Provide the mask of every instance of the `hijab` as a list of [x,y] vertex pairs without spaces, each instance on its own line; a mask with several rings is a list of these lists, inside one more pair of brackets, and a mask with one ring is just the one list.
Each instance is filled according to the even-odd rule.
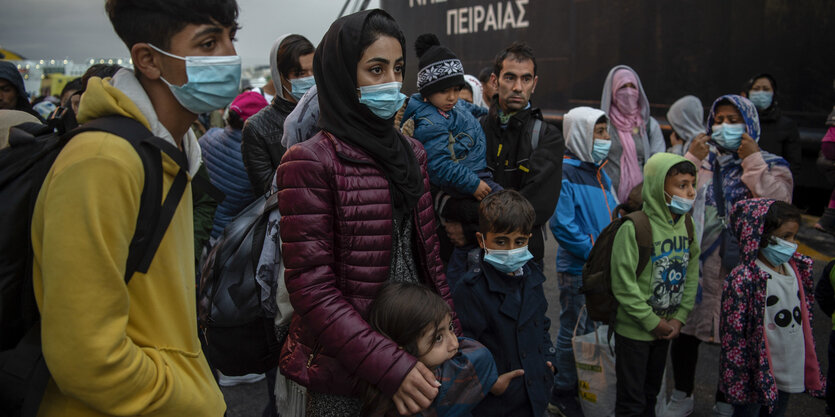
[[[619,200],[625,201],[633,187],[643,182],[642,170],[639,165],[633,133],[640,133],[644,138],[646,134],[645,122],[649,119],[649,104],[637,74],[630,67],[621,65],[616,67],[611,70],[604,86],[604,92],[601,102],[603,111],[607,111],[612,125],[617,130],[619,141],[623,149],[620,162],[620,179],[617,192]],[[636,89],[621,89],[625,84],[632,83]]]
[[[360,44],[363,29],[369,17],[375,14],[381,14],[393,20],[389,14],[379,9],[363,11],[340,18],[332,24],[314,53],[313,70],[318,92],[320,113],[317,127],[330,133],[340,140],[367,153],[379,167],[390,183],[393,203],[397,211],[414,208],[424,191],[423,175],[411,145],[395,128],[393,119],[381,119],[359,102],[357,93],[358,89],[356,77],[358,63],[363,53]],[[400,42],[405,58],[405,44]]]
[[[741,178],[743,173],[742,161],[735,152],[726,152],[716,147],[717,152],[711,151],[709,157],[709,162],[714,169],[720,169],[726,209],[725,213],[731,213],[735,203],[741,200],[752,198],[753,194],[743,182]],[[759,141],[761,132],[759,119],[757,110],[754,104],[744,97],[737,95],[725,95],[716,99],[712,105],[706,121],[706,132],[709,137],[712,132],[713,123],[717,107],[721,104],[729,103],[739,111],[746,126],[746,132],[755,142]],[[768,166],[768,172],[775,166],[782,166],[788,168],[788,163],[781,157],[761,150],[762,158]],[[716,208],[717,202],[712,185],[706,188],[706,204]]]

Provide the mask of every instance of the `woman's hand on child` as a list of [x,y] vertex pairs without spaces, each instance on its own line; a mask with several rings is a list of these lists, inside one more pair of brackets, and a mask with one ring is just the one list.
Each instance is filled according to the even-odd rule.
[[492,190],[490,186],[484,181],[480,180],[477,190],[472,195],[479,201],[486,197]]
[[680,330],[682,326],[682,323],[677,319],[673,319],[668,321],[668,324],[672,327],[672,331],[666,336],[662,338],[670,340],[676,338],[680,335]]
[[546,362],[546,366],[548,367],[552,374],[556,374],[556,369],[552,363],[553,362],[547,361]]
[[737,151],[738,155],[741,159],[744,159],[752,154],[761,151],[756,142],[747,133],[743,133],[742,137],[742,141],[740,146]]
[[441,384],[435,379],[435,374],[422,363],[418,361],[404,379],[397,391],[392,398],[399,414],[404,415],[411,415],[416,414],[428,408],[438,393],[438,388]]
[[656,338],[661,339],[666,339],[668,335],[674,331],[672,325],[666,320],[662,318],[659,323],[656,327],[652,332]]
[[503,374],[499,376],[496,382],[493,386],[490,391],[494,395],[501,395],[505,392],[511,381],[513,379],[524,375],[524,369],[518,369]]

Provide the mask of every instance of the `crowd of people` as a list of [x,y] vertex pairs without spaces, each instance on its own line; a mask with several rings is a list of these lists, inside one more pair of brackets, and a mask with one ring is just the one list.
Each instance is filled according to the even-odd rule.
[[[776,80],[770,74],[756,74],[739,93],[718,96],[705,114],[701,99],[689,94],[672,104],[665,116],[673,131],[667,142],[637,72],[625,64],[614,66],[603,81],[600,107],[576,107],[564,113],[560,127],[545,119],[532,100],[539,77],[535,52],[517,41],[498,51],[493,65],[469,76],[455,52],[428,33],[409,43],[395,20],[383,10],[366,10],[336,19],[317,46],[298,33],[278,36],[269,52],[271,76],[265,87],[240,89],[240,60],[233,47],[239,10],[234,0],[106,1],[106,13],[130,52],[134,69],[97,64],[40,110],[32,107],[15,65],[0,61],[0,149],[8,147],[9,128],[28,122],[68,129],[115,116],[132,119],[175,151],[162,154],[163,196],[181,186],[185,194],[170,210],[170,221],[145,269],[130,269],[149,167],[131,144],[102,129],[80,132],[61,149],[38,191],[31,222],[31,278],[38,309],[42,354],[50,376],[38,404],[38,415],[223,415],[226,407],[219,387],[268,379],[266,416],[454,415],[499,416],[583,416],[572,338],[601,326],[583,313],[590,254],[601,249],[612,251],[605,271],[617,309],[611,317],[617,384],[614,416],[686,416],[693,412],[698,351],[701,343],[721,344],[713,413],[718,416],[784,416],[792,394],[826,395],[828,410],[835,413],[835,390],[827,390],[810,329],[816,302],[811,259],[796,251],[801,212],[790,204],[800,160],[797,126],[779,108]],[[277,359],[264,374],[224,375],[203,355],[194,288],[207,254],[223,238],[226,227],[255,200],[277,195],[280,297],[287,297],[294,314],[276,321]],[[417,59],[417,92],[409,97],[401,92],[406,60]],[[656,404],[669,354],[674,385],[668,404]],[[835,162],[835,119],[830,116],[821,158]],[[835,235],[835,193],[817,227]],[[546,279],[557,279],[560,299],[549,299],[542,288]],[[554,338],[547,310],[559,302],[559,325]],[[558,244],[556,259],[545,259],[545,242],[552,236]],[[556,262],[556,277],[545,277],[544,262]],[[223,193],[222,200],[197,182],[201,178]],[[605,228],[621,217],[623,222],[604,240]],[[823,304],[835,303],[832,294],[817,293]]]

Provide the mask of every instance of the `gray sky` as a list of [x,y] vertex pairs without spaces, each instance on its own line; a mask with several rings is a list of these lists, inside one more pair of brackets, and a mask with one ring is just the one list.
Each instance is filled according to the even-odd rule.
[[[129,57],[127,49],[114,32],[104,12],[104,0],[1,0],[2,22],[0,26],[0,46],[18,53],[29,59],[70,59],[82,64],[87,58],[110,58]],[[267,63],[269,51],[274,39],[282,34],[290,32],[304,35],[316,46],[343,6],[344,0],[238,0],[240,11],[239,23],[244,28],[239,32],[236,47],[245,67]],[[373,0],[370,7],[379,7],[379,0]]]

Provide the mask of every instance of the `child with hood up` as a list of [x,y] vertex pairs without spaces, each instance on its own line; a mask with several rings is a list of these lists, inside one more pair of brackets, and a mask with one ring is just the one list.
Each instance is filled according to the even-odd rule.
[[[721,348],[719,389],[734,407],[734,416],[784,416],[790,394],[805,392],[822,398],[824,386],[817,359],[811,326],[814,301],[811,258],[797,252],[796,236],[801,219],[799,210],[790,204],[772,199],[752,199],[739,202],[734,206],[731,216],[731,224],[740,244],[740,263],[725,280],[722,295]],[[768,407],[768,414],[759,414],[762,407]]]
[[[556,366],[560,371],[555,377],[554,391],[550,403],[565,415],[576,415],[579,410],[577,379],[572,343],[573,330],[578,321],[580,310],[585,303],[585,296],[579,293],[582,282],[582,270],[600,233],[611,221],[613,212],[617,205],[610,180],[604,169],[611,144],[608,128],[608,119],[603,111],[589,107],[576,107],[564,115],[563,130],[567,147],[562,166],[562,185],[556,210],[550,220],[551,230],[559,245],[556,260],[557,277],[560,293],[560,324],[556,347]],[[578,326],[578,334],[584,334],[595,330],[591,320],[585,320]]]

